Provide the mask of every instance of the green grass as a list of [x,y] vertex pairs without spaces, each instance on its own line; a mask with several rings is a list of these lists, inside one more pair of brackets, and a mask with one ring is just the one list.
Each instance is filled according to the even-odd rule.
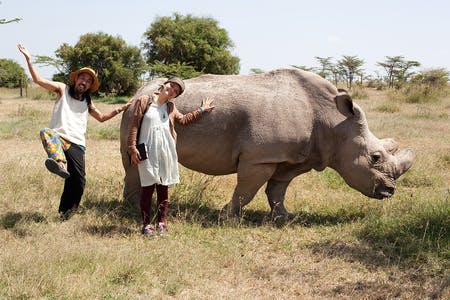
[[104,96],[106,97],[101,97],[95,98],[95,102],[103,103],[108,104],[122,104],[127,103],[130,98],[131,97],[119,96]]
[[421,197],[412,198],[402,200],[391,207],[389,211],[382,215],[373,215],[366,218],[363,222],[363,226],[359,231],[359,236],[372,244],[374,248],[382,249],[383,252],[394,260],[402,260],[407,261],[407,258],[413,258],[421,261],[435,257],[442,259],[449,268],[448,260],[450,259],[450,217],[450,190],[446,194],[439,198],[428,201],[423,200],[425,195],[420,195]]

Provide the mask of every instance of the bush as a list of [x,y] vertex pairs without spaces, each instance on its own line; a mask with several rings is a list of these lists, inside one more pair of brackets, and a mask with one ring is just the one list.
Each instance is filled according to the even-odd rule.
[[17,63],[9,59],[0,59],[0,87],[15,88],[22,87],[26,87],[27,83],[25,72],[23,68]]
[[412,80],[397,90],[390,93],[390,97],[395,100],[408,103],[430,103],[437,102],[448,94],[448,86],[447,82],[449,79],[448,72],[443,69],[431,69],[420,73],[411,79]]

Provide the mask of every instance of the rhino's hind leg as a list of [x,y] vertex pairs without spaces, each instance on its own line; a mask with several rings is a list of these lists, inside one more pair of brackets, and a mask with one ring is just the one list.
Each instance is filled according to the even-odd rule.
[[275,221],[286,221],[292,218],[292,216],[286,209],[284,205],[284,201],[287,188],[291,181],[292,180],[286,181],[279,181],[272,179],[270,179],[267,184],[267,186],[265,190],[271,210],[270,214],[270,218]]
[[238,167],[237,176],[237,183],[231,200],[222,210],[221,215],[221,219],[227,219],[241,216],[242,208],[250,202],[261,186],[271,178],[276,168],[276,164],[260,164],[256,165],[240,162]]

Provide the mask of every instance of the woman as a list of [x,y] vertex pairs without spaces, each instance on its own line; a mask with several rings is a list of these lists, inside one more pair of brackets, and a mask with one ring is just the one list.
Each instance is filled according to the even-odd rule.
[[[196,110],[186,114],[180,113],[171,100],[182,94],[185,88],[184,82],[179,77],[174,77],[167,80],[159,89],[149,96],[143,96],[136,100],[128,134],[128,150],[132,163],[137,164],[142,188],[140,203],[141,213],[143,225],[142,234],[146,236],[163,235],[167,233],[166,218],[168,207],[168,187],[179,183],[178,160],[176,149],[176,133],[173,126],[175,121],[182,125],[186,125],[200,118],[204,112],[209,112],[215,107],[210,104],[215,100],[208,98],[202,101],[202,105]],[[153,216],[151,207],[152,197],[155,187],[157,192],[157,215]],[[145,152],[139,151],[137,145],[142,146]],[[153,221],[157,227],[152,225]]]

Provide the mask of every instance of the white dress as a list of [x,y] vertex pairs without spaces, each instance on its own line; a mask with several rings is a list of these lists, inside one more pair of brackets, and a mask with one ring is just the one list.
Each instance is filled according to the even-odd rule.
[[179,183],[178,161],[175,143],[170,131],[167,103],[159,106],[155,103],[152,103],[142,119],[138,143],[146,143],[148,150],[148,159],[141,161],[138,165],[138,170],[140,177],[141,186],[149,186],[155,184],[160,184],[170,186]]

